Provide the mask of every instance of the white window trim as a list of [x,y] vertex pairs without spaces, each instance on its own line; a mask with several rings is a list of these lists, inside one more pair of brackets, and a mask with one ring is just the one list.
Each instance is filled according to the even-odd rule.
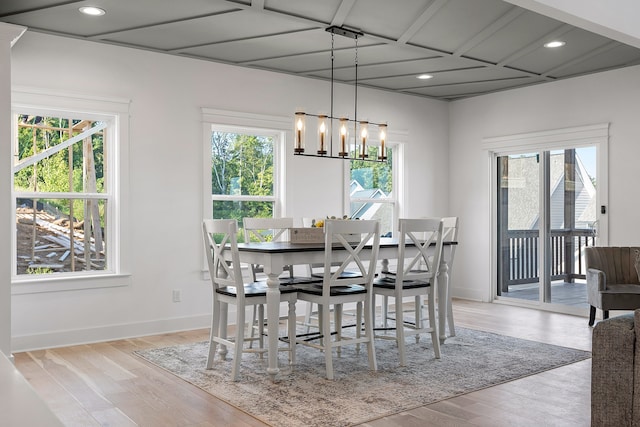
[[[12,294],[25,294],[111,287],[131,285],[129,246],[123,239],[129,234],[128,207],[129,159],[129,117],[130,101],[125,99],[88,96],[87,95],[25,87],[14,87],[12,91],[12,114],[36,113],[58,115],[65,113],[81,115],[89,119],[102,120],[112,120],[115,131],[114,137],[116,142],[110,144],[110,158],[113,163],[108,167],[109,181],[113,187],[111,200],[108,207],[111,220],[109,232],[110,252],[110,269],[106,271],[93,271],[56,274],[52,276],[27,277],[17,276],[15,269],[16,243],[15,228],[12,228],[12,251],[13,257]],[[15,213],[15,198],[12,190],[12,202]],[[55,193],[56,198],[65,195]]]

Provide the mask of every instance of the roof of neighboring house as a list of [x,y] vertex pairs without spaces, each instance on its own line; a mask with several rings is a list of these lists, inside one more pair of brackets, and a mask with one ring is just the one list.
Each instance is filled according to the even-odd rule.
[[[510,157],[508,169],[509,197],[509,211],[508,216],[509,229],[538,229],[539,215],[539,168],[537,155],[523,155],[518,157]],[[595,201],[596,189],[582,161],[576,156],[576,174],[575,181],[576,203],[576,225],[582,228],[596,220]],[[557,229],[564,228],[564,152],[557,152],[550,155],[551,216],[551,229]]]
[[[375,212],[367,212],[373,209],[373,210],[377,210],[377,204],[370,202],[352,202],[351,205],[351,218],[359,218],[366,219],[372,216]],[[386,196],[380,189],[361,189],[351,193],[351,198],[379,199]]]

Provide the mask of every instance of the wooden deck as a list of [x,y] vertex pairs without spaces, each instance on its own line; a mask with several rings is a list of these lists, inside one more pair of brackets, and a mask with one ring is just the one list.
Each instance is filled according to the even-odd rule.
[[[559,282],[553,282],[551,290],[551,303],[582,308],[588,308],[587,298],[586,283],[582,282],[573,283]],[[509,292],[502,292],[502,297],[520,299],[532,301],[539,301],[539,284],[531,284],[529,285],[513,285],[509,286]]]

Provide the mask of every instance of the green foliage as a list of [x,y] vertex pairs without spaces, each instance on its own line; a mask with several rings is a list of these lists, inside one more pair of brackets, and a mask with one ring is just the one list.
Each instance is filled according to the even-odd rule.
[[26,271],[28,275],[29,274],[49,274],[54,272],[51,268],[45,267],[28,267]]
[[[213,217],[216,219],[234,219],[238,221],[238,228],[242,230],[242,219],[245,217],[273,217],[273,202],[234,201],[213,201]],[[239,241],[243,241],[243,239],[239,239]]]
[[[223,195],[231,195],[270,196],[274,194],[273,167],[273,139],[269,137],[221,132],[212,132],[211,139],[211,152],[212,168],[211,172],[212,188],[212,194]],[[236,219],[241,223],[242,217],[271,217],[273,213],[273,202],[233,201],[216,201],[213,206],[214,218],[229,218]]]
[[[387,148],[387,162],[374,162],[359,160],[351,160],[351,179],[357,181],[364,189],[380,189],[387,195],[391,192],[393,187],[392,176],[392,150]],[[377,154],[377,147],[369,147],[369,158],[373,159]]]
[[[83,141],[79,141],[71,146],[47,157],[33,165],[22,169],[14,174],[14,188],[18,191],[31,191],[56,193],[61,192],[83,192],[83,172],[84,158]],[[83,131],[75,129],[69,137],[68,127],[80,123],[81,119],[68,119],[52,117],[39,117],[20,115],[18,119],[18,132],[17,157],[19,161],[23,161],[33,156],[58,145]],[[103,136],[95,133],[91,138],[91,146],[93,153],[93,161],[96,173],[96,188],[99,193],[104,191],[104,145]],[[63,212],[69,212],[68,201],[61,200],[49,200],[49,204]],[[84,209],[82,201],[75,201],[74,206],[74,217],[80,220],[84,220]],[[69,162],[70,151],[72,154],[71,174]]]

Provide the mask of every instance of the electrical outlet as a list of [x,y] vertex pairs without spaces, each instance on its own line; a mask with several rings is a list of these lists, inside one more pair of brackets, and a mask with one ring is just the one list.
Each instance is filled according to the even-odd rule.
[[179,289],[175,289],[173,290],[172,299],[174,303],[179,302],[181,302],[181,290]]

